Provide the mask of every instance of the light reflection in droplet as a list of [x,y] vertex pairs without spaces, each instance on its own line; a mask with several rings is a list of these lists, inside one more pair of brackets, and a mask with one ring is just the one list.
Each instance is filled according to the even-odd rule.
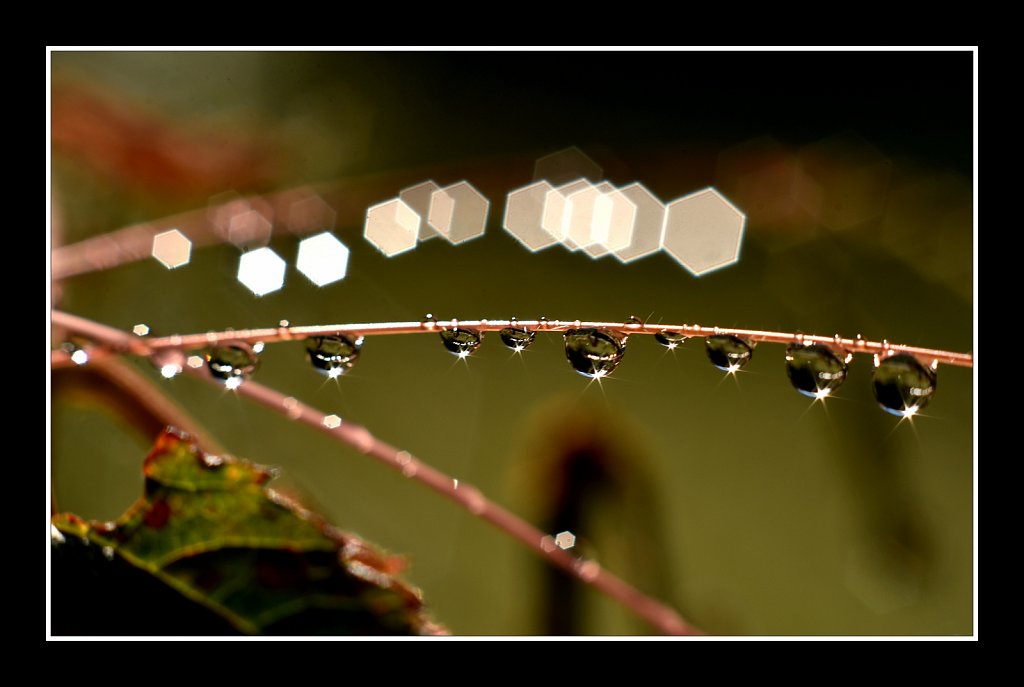
[[150,328],[145,324],[140,323],[136,325],[132,328],[133,333],[138,336],[143,337],[150,333]]
[[187,364],[190,368],[197,369],[202,367],[205,361],[201,356],[196,355],[188,356]]
[[326,427],[330,429],[334,429],[340,426],[342,422],[341,418],[338,415],[332,414],[330,415],[326,415],[322,420],[322,424]]
[[78,365],[83,365],[88,362],[89,356],[87,352],[83,349],[79,348],[72,353],[70,357],[72,361]]

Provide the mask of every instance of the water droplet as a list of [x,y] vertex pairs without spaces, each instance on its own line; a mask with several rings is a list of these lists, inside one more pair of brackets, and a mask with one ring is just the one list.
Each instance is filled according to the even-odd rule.
[[136,336],[143,337],[147,336],[150,332],[150,328],[145,324],[141,323],[134,326],[132,330]]
[[351,369],[359,355],[364,339],[360,337],[354,339],[345,335],[338,334],[312,337],[307,340],[306,346],[310,361],[315,370],[331,378],[337,378]]
[[199,461],[202,467],[213,470],[222,467],[225,463],[224,458],[218,455],[203,453],[199,454]]
[[83,365],[88,362],[89,358],[87,351],[81,348],[77,348],[71,353],[70,357],[73,362],[78,365]]
[[279,322],[279,326],[282,327],[288,327],[291,325],[290,324],[289,320],[285,319],[281,319]]
[[557,534],[554,539],[556,545],[561,549],[566,550],[574,547],[576,542],[576,537],[571,531],[564,531]]
[[429,329],[433,329],[436,325],[436,319],[432,313],[428,313],[424,315],[423,322],[424,327]]
[[458,357],[463,358],[467,357],[475,351],[480,345],[482,336],[476,330],[464,328],[454,328],[449,330],[445,330],[439,333],[443,344],[449,352]]
[[196,369],[202,367],[204,363],[203,357],[198,355],[192,355],[187,358],[187,363],[190,368]]
[[258,354],[262,353],[265,347],[265,343],[260,341],[253,344],[253,350]]
[[296,419],[302,415],[302,409],[297,399],[293,397],[288,397],[282,400],[282,405],[286,410],[288,414],[292,419]]
[[329,429],[335,429],[339,427],[342,423],[342,419],[338,415],[334,414],[323,416],[322,421],[323,426]]
[[636,315],[630,315],[625,324],[628,325],[637,325],[644,326],[644,321]]
[[228,388],[236,388],[247,378],[256,371],[259,365],[259,358],[250,345],[240,342],[235,342],[209,349],[206,354],[207,366],[212,376],[223,381]]
[[500,330],[499,335],[504,345],[510,349],[518,352],[524,350],[534,342],[536,333],[525,328],[507,327]]
[[812,398],[823,398],[831,394],[845,381],[847,373],[847,365],[830,347],[820,344],[811,344],[807,345],[791,344],[786,351],[786,370],[790,381],[797,391]]
[[876,400],[885,411],[901,417],[910,417],[927,405],[935,391],[936,383],[936,373],[924,365],[914,356],[906,354],[895,354],[880,361],[873,374],[873,389]]
[[548,318],[545,316],[540,316],[539,318],[540,328],[546,328],[548,324]]
[[855,338],[855,342],[857,346],[865,346],[866,344],[865,340],[864,340],[862,334],[858,333]]
[[605,329],[586,328],[569,330],[564,334],[566,356],[572,367],[580,374],[589,378],[600,378],[610,375],[621,361],[625,351],[625,342],[619,337]]
[[187,362],[184,352],[177,349],[164,349],[156,351],[151,357],[150,360],[159,371],[162,377],[166,379],[171,379],[181,373]]
[[592,560],[581,560],[577,562],[577,568],[580,578],[587,581],[592,581],[597,577],[600,572],[600,564]]
[[687,340],[687,336],[679,332],[667,330],[663,330],[655,333],[654,337],[655,341],[667,348],[673,349],[675,348]]
[[708,357],[712,364],[719,369],[730,372],[735,371],[747,364],[752,357],[753,347],[751,343],[735,335],[723,334],[717,334],[707,337],[705,341]]

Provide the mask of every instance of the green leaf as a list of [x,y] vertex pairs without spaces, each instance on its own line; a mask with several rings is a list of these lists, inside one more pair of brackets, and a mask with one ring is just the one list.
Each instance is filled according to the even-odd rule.
[[401,562],[379,552],[355,536],[338,530],[318,516],[265,486],[274,475],[267,469],[238,459],[204,454],[187,436],[170,429],[161,434],[144,464],[145,495],[114,523],[87,522],[75,515],[63,514],[53,517],[53,634],[217,634],[234,631],[255,634],[439,634],[445,631],[426,617],[419,592],[396,577]]

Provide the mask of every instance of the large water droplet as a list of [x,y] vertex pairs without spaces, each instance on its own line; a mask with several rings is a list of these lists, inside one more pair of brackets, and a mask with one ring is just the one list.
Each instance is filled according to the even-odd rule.
[[589,378],[598,378],[608,376],[620,363],[625,351],[625,342],[619,337],[605,329],[586,328],[569,330],[564,334],[566,356],[571,366],[580,374]]
[[805,345],[794,343],[786,349],[786,371],[791,383],[799,393],[815,398],[823,398],[829,395],[845,381],[847,373],[847,365],[830,347],[820,344]]
[[661,345],[672,350],[687,340],[687,336],[679,332],[667,330],[658,331],[654,336],[655,340]]
[[747,364],[752,356],[753,348],[752,344],[737,336],[726,334],[716,334],[707,337],[705,341],[708,357],[712,364],[719,369],[731,372],[737,370]]
[[504,345],[510,349],[518,352],[523,350],[530,346],[534,341],[536,333],[525,328],[511,327],[507,327],[500,330],[499,335]]
[[875,398],[885,411],[901,417],[910,417],[927,405],[935,391],[936,383],[936,374],[912,355],[904,354],[897,354],[884,358],[874,370],[873,385]]
[[331,378],[335,378],[344,374],[350,370],[358,357],[364,341],[363,337],[353,338],[343,335],[332,335],[312,337],[307,340],[306,347],[309,354],[311,364],[319,372]]
[[440,336],[444,346],[449,352],[458,357],[465,358],[474,352],[481,344],[481,334],[475,330],[464,328],[455,328],[440,332]]
[[250,345],[246,343],[237,342],[211,348],[206,353],[207,366],[212,376],[224,382],[228,387],[235,388],[257,370],[259,363],[259,358]]

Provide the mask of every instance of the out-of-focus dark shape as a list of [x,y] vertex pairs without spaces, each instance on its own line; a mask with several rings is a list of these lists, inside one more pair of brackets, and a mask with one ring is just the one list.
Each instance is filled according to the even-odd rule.
[[[530,439],[531,471],[539,486],[533,490],[540,504],[540,517],[554,544],[591,558],[595,550],[602,553],[601,564],[620,571],[641,589],[670,603],[673,574],[665,551],[666,546],[652,473],[634,429],[617,414],[593,407],[582,407],[559,398],[539,409]],[[586,619],[588,603],[582,586],[559,571],[547,567],[541,602],[542,634],[571,635],[589,632],[595,625]]]
[[798,193],[803,173],[799,160],[795,152],[772,137],[765,136],[746,141],[723,151],[719,156],[716,174],[716,186],[728,195],[750,218],[752,228],[759,232],[770,232],[772,236],[771,247],[781,247],[812,238],[818,228],[815,218],[799,201]]
[[147,111],[136,103],[77,84],[62,82],[53,85],[51,104],[52,142],[55,150],[76,158],[88,166],[122,184],[161,194],[185,196],[208,193],[227,187],[251,189],[273,180],[277,174],[277,154],[254,136],[246,138],[236,131],[209,131],[187,130],[163,115]]
[[893,169],[893,162],[873,145],[854,131],[833,136],[803,147],[798,153],[802,171],[797,188],[797,197],[802,206],[815,217],[820,225],[829,230],[842,231],[859,229],[867,222],[878,219],[884,213]]
[[603,179],[603,168],[577,147],[573,146],[541,157],[535,162],[533,181],[546,181],[553,186],[560,186],[579,179],[586,179],[595,183]]

